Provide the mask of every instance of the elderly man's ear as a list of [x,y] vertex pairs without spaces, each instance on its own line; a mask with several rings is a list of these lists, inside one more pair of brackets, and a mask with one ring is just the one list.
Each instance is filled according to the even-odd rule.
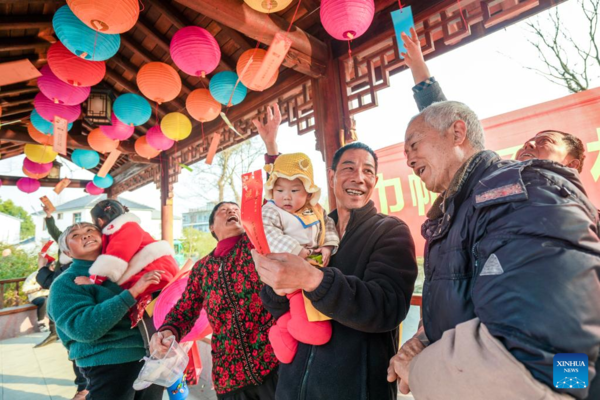
[[460,146],[464,143],[467,138],[467,128],[465,122],[461,120],[456,120],[449,129],[451,134],[453,135],[453,141],[454,145]]

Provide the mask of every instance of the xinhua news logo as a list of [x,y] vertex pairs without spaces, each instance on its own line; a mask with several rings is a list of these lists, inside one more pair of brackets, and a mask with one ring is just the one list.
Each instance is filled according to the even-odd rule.
[[589,384],[588,357],[587,355],[579,353],[561,353],[555,355],[553,359],[553,379],[555,388],[562,389],[582,389],[587,388]]

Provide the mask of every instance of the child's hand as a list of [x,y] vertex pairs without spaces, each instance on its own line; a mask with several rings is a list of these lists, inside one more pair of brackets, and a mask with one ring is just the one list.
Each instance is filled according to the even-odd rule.
[[149,286],[157,284],[160,282],[161,276],[165,271],[151,271],[142,276],[129,290],[132,296],[136,298],[146,290]]
[[311,251],[305,248],[304,247],[298,255],[300,257],[304,259],[305,259],[311,255],[312,253]]
[[322,261],[323,267],[327,267],[330,260],[331,254],[333,250],[333,246],[326,246],[314,250],[315,253],[320,253],[322,256]]
[[91,285],[93,284],[92,280],[88,277],[84,276],[79,276],[75,278],[74,282],[78,285]]

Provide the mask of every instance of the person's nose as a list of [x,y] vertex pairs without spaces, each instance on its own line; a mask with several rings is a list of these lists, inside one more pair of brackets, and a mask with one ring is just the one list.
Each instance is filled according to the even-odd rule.
[[527,150],[535,149],[535,141],[533,140],[528,140],[530,141],[526,141],[523,146],[524,149],[529,149]]

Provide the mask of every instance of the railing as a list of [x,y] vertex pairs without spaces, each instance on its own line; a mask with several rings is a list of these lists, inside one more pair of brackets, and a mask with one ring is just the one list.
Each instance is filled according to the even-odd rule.
[[21,282],[23,282],[27,279],[24,276],[23,278],[19,278],[0,280],[0,310],[4,309],[5,301],[4,297],[5,291],[5,286],[15,284],[14,301],[14,306],[19,306],[21,301],[19,295]]

